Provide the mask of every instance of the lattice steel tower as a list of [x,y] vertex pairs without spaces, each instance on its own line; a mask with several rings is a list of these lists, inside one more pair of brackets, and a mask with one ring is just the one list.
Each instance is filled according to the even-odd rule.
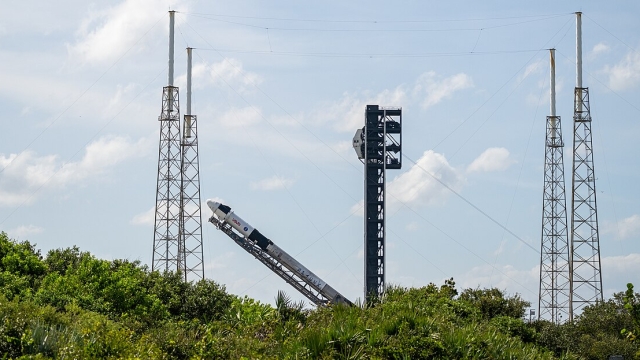
[[570,319],[573,320],[574,315],[585,306],[603,300],[599,237],[597,214],[595,176],[593,156],[590,107],[588,88],[582,86],[582,45],[581,12],[576,12],[576,35],[577,40],[576,51],[576,87],[574,93],[574,107],[572,193],[570,269]]
[[564,171],[563,150],[564,145],[562,136],[560,116],[556,116],[555,81],[555,49],[550,49],[550,116],[546,116],[546,128],[543,205],[542,224],[538,318],[549,320],[557,324],[569,319],[569,251],[567,235],[567,218]]
[[160,132],[156,200],[152,270],[162,271],[175,271],[184,269],[184,253],[180,239],[181,195],[181,155],[179,97],[178,88],[173,86],[174,74],[174,26],[175,12],[170,10],[169,62],[168,85],[163,88],[162,103],[162,112],[159,118],[160,124]]
[[364,243],[365,271],[364,270],[365,296],[367,300],[382,296],[385,290],[385,232],[386,169],[401,169],[401,134],[402,108],[381,108],[377,105],[367,105],[365,112],[365,127],[357,131],[353,141],[354,148],[365,166],[365,192],[364,196],[365,210]]
[[179,258],[184,259],[184,267],[183,271],[186,281],[190,278],[203,279],[204,275],[202,244],[202,227],[199,169],[197,118],[191,111],[191,86],[192,64],[192,49],[187,47],[187,100],[183,126],[181,148],[181,159],[180,234],[180,249],[184,252]]

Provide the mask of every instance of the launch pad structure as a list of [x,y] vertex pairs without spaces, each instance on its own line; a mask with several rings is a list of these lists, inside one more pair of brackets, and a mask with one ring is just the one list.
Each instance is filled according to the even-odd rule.
[[377,105],[367,105],[365,111],[365,126],[357,131],[352,143],[359,159],[363,161],[365,169],[364,174],[364,203],[365,211],[364,222],[364,256],[365,260],[364,271],[364,294],[367,301],[381,297],[385,291],[385,274],[386,262],[385,257],[386,217],[386,169],[400,169],[402,165],[401,147],[402,139],[402,108],[384,108]]
[[[571,205],[570,226],[568,226],[564,173],[563,142],[560,117],[556,113],[555,90],[555,49],[550,49],[551,71],[551,113],[546,119],[545,163],[540,264],[539,317],[559,324],[564,320],[572,321],[577,312],[586,306],[603,300],[602,280],[591,123],[589,88],[582,85],[582,39],[581,12],[576,12],[576,86],[574,92]],[[175,11],[170,11],[168,85],[163,87],[160,126],[152,270],[165,272],[176,271],[182,274],[185,281],[204,279],[204,272],[198,143],[198,120],[191,110],[191,89],[192,49],[187,47],[187,100],[186,113],[181,124],[178,86],[174,86],[174,35]],[[364,297],[367,302],[382,297],[386,289],[386,169],[402,169],[402,108],[366,104],[364,116],[365,124],[354,136],[353,145],[358,157],[364,163]],[[312,279],[314,275],[269,240],[271,248],[250,241],[248,233],[243,239],[226,220],[212,217],[210,221],[242,247],[317,305],[327,304],[343,297],[332,288],[323,282],[319,285]]]

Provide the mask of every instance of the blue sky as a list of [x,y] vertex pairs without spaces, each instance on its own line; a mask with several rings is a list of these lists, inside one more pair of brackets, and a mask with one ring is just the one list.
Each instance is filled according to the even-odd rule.
[[[218,198],[348,298],[363,296],[362,220],[363,168],[351,146],[352,135],[362,125],[365,104],[403,107],[403,169],[388,172],[387,282],[407,286],[419,286],[453,277],[460,287],[499,287],[537,304],[541,226],[545,118],[549,113],[548,48],[557,48],[557,110],[562,119],[568,189],[570,182],[572,98],[575,76],[575,11],[583,11],[584,84],[590,88],[602,262],[605,296],[624,290],[626,282],[640,283],[640,202],[638,157],[640,65],[640,3],[626,2],[613,6],[598,1],[476,2],[438,2],[328,1],[320,5],[291,1],[243,1],[227,2],[127,0],[94,2],[62,0],[54,4],[24,1],[7,4],[0,16],[0,103],[4,114],[0,136],[0,227],[13,238],[35,242],[43,251],[76,245],[102,258],[125,258],[151,264],[161,90],[167,81],[168,9],[176,9],[176,85],[180,86],[183,109],[186,96],[186,46],[194,49],[193,112],[199,119],[202,198]],[[209,224],[203,224],[206,276],[226,285],[230,292],[272,302],[278,288],[301,300],[301,296]],[[427,175],[421,167],[433,173],[465,199],[459,197]]]

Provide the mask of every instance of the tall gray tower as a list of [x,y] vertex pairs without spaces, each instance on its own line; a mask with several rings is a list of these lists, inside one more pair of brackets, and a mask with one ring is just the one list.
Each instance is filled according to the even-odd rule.
[[572,200],[570,250],[570,319],[573,320],[575,314],[585,306],[603,300],[599,237],[596,198],[595,174],[593,156],[589,92],[588,88],[582,86],[582,43],[581,12],[576,12],[576,35],[577,40],[576,51],[577,58],[576,85],[574,93],[574,107],[572,193]]
[[152,270],[162,271],[176,271],[184,269],[184,259],[180,236],[181,196],[181,153],[180,130],[179,95],[177,87],[173,86],[174,74],[174,34],[175,12],[170,10],[169,62],[168,85],[163,88],[162,103],[162,111],[159,118],[160,130],[157,183],[153,252],[152,259]]
[[192,49],[187,47],[187,94],[186,111],[182,128],[181,153],[180,223],[180,258],[184,259],[184,265],[183,272],[186,280],[193,279],[204,279],[204,274],[202,244],[202,230],[201,207],[198,144],[197,116],[192,114],[191,105]]
[[562,136],[560,116],[556,116],[555,81],[555,49],[550,49],[550,115],[546,119],[545,163],[544,168],[544,184],[541,249],[538,317],[558,324],[569,319],[569,251],[567,235],[567,219],[563,151],[564,144]]

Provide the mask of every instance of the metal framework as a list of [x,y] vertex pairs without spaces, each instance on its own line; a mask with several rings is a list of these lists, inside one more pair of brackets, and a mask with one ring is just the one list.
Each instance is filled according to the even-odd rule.
[[567,235],[567,219],[564,168],[563,153],[564,144],[562,136],[560,116],[556,116],[555,87],[555,49],[550,49],[550,95],[551,115],[546,117],[546,130],[542,227],[538,315],[538,319],[546,319],[558,324],[569,319],[569,251]]
[[402,108],[381,108],[377,105],[367,105],[365,113],[365,126],[363,130],[364,139],[365,191],[364,197],[365,211],[364,245],[365,263],[365,298],[369,300],[383,295],[385,290],[385,269],[386,265],[385,256],[385,216],[386,208],[385,204],[386,194],[385,186],[386,176],[386,169],[401,169],[401,134]]
[[162,103],[162,112],[159,118],[160,124],[160,132],[158,166],[153,253],[152,260],[152,270],[165,271],[175,271],[183,269],[184,255],[180,240],[181,176],[180,113],[179,115],[178,87],[167,86],[163,88]]
[[204,267],[203,258],[201,204],[199,170],[197,116],[191,114],[191,84],[192,62],[192,48],[187,48],[187,113],[184,117],[182,129],[181,152],[180,223],[180,245],[181,253],[179,258],[184,259],[184,265],[181,269],[184,275],[185,280],[194,279],[200,280],[204,278]]
[[184,252],[184,275],[186,280],[192,277],[203,279],[204,275],[202,240],[201,200],[200,193],[199,164],[197,126],[197,115],[184,115],[184,129],[181,146],[181,186],[180,207],[181,211],[180,222],[180,242]]
[[299,276],[295,273],[284,267],[280,261],[261,249],[257,244],[247,240],[243,237],[234,232],[232,226],[228,223],[220,221],[213,216],[209,220],[209,221],[236,242],[241,247],[249,253],[301,293],[315,304],[319,306],[325,305],[330,301],[324,295],[312,287],[309,282]]
[[570,320],[583,307],[603,300],[599,237],[597,213],[595,175],[593,156],[590,107],[588,88],[575,87],[574,108],[572,192],[570,286],[571,290],[570,307]]
[[555,323],[560,323],[569,319],[569,251],[567,237],[567,220],[564,169],[563,154],[563,142],[561,132],[560,116],[547,116],[547,125],[545,163],[542,232],[540,272],[539,318],[549,320]]

